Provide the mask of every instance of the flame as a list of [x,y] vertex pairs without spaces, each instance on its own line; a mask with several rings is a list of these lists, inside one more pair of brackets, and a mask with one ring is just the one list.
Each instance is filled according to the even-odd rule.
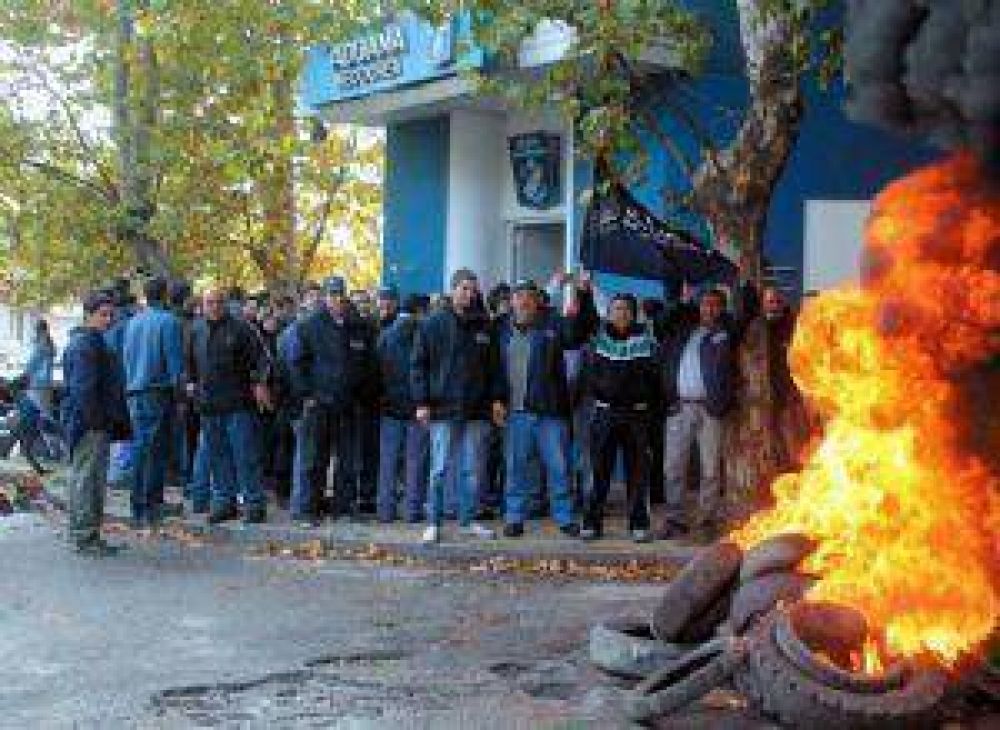
[[[780,533],[801,532],[816,538],[819,546],[802,567],[819,578],[809,597],[846,604],[861,611],[891,657],[928,658],[948,667],[980,646],[1000,620],[1000,455],[974,455],[965,443],[962,379],[973,367],[1000,352],[1000,191],[987,184],[972,156],[959,155],[891,184],[877,199],[866,232],[866,277],[863,287],[845,287],[809,301],[802,313],[789,356],[795,379],[824,422],[824,432],[800,473],[785,475],[772,484],[775,507],[751,519],[733,535],[744,548]],[[877,645],[872,641],[861,657],[864,668],[882,666]]]

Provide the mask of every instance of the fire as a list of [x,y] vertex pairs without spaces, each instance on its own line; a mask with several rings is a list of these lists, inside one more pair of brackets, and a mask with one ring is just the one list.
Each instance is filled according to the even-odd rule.
[[[960,155],[894,183],[877,199],[866,233],[867,270],[864,285],[826,293],[809,303],[802,312],[790,357],[796,380],[824,423],[823,435],[800,473],[782,476],[772,486],[776,505],[738,530],[734,537],[744,547],[779,533],[801,532],[816,538],[820,546],[803,567],[819,578],[809,597],[846,604],[861,611],[891,657],[929,657],[948,667],[983,643],[1000,620],[1000,454],[974,455],[965,443],[962,379],[977,364],[1000,353],[1000,191],[985,183],[973,158]],[[864,652],[863,667],[882,665],[874,642]]]

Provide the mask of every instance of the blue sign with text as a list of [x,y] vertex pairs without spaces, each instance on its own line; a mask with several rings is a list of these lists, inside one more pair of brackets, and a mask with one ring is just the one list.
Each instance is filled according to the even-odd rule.
[[301,90],[303,105],[312,109],[406,86],[453,76],[461,70],[482,67],[483,52],[472,45],[468,14],[463,14],[440,26],[434,26],[412,15],[404,15],[358,37],[342,43],[318,45],[307,50]]

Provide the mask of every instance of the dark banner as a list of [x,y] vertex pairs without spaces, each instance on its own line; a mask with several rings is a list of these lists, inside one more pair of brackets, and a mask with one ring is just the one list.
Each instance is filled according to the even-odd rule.
[[668,226],[634,198],[625,187],[613,184],[607,195],[594,197],[586,216],[581,245],[581,260],[584,266],[591,270],[639,278],[676,282],[686,281],[697,284],[707,281],[726,281],[734,278],[737,273],[736,265],[720,252],[702,247],[690,232]]

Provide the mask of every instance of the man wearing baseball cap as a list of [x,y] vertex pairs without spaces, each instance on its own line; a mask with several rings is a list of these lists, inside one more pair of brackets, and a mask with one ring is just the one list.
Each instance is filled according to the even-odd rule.
[[[376,380],[376,365],[370,328],[351,312],[344,279],[333,275],[324,284],[326,306],[311,313],[298,325],[290,366],[293,389],[303,403],[300,436],[302,442],[305,478],[294,485],[291,503],[292,518],[299,522],[315,524],[324,511],[334,516],[353,512],[357,497],[345,465],[350,463],[351,421],[357,402],[373,397]],[[339,457],[332,504],[325,501],[327,471],[333,454]]]

